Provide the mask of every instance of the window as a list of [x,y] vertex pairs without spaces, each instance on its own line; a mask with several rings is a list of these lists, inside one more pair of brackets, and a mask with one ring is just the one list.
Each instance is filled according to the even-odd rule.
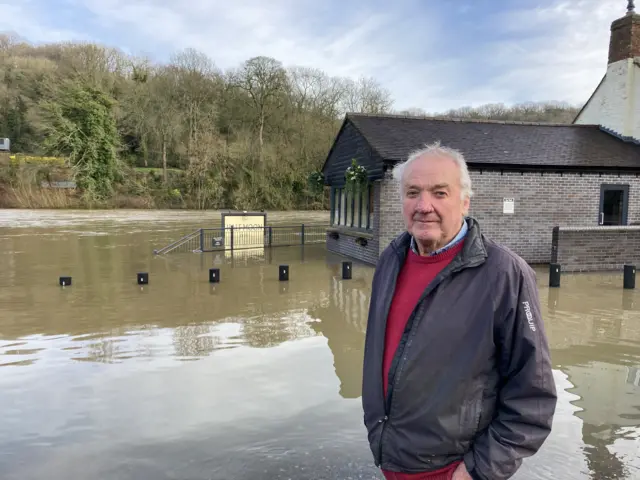
[[331,200],[333,205],[331,222],[332,226],[341,226],[359,229],[373,229],[373,187],[369,186],[363,191],[358,193],[348,192],[343,188],[333,188]]
[[629,185],[619,185],[601,184],[600,200],[599,217],[598,221],[599,225],[627,225]]

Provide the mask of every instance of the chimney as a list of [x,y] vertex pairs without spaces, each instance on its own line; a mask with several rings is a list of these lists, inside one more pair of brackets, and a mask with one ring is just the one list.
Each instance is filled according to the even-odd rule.
[[626,59],[640,56],[640,15],[635,12],[634,0],[629,0],[626,15],[614,21],[611,25],[611,32],[609,50],[609,58],[608,63],[611,64]]
[[640,15],[635,12],[634,0],[629,0],[627,4],[627,14],[612,22],[611,29],[607,70],[602,80],[577,116],[573,123],[580,124],[598,125],[605,131],[625,141],[640,143]]

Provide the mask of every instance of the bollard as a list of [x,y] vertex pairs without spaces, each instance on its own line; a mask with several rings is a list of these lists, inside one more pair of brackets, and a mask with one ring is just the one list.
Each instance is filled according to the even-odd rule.
[[61,276],[59,279],[59,285],[63,287],[72,285],[72,277]]
[[549,268],[549,287],[560,287],[561,269],[561,265],[556,263],[550,263]]
[[140,285],[145,285],[149,283],[149,274],[145,272],[142,272],[137,274],[137,283]]
[[287,265],[280,265],[279,268],[279,280],[282,281],[288,281],[289,279],[289,266]]
[[219,283],[220,281],[220,269],[216,268],[213,268],[209,269],[209,282],[212,283]]
[[347,261],[343,261],[342,264],[342,278],[345,279],[351,279],[352,277],[352,262]]
[[636,270],[634,265],[624,265],[623,276],[623,289],[635,289],[635,278]]

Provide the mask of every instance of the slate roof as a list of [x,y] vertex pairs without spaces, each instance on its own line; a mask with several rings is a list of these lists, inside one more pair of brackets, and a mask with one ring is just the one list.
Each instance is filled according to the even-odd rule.
[[577,169],[632,169],[640,171],[640,145],[624,141],[594,125],[557,124],[457,119],[443,119],[385,115],[347,114],[346,120],[351,122],[386,163],[395,163],[406,160],[409,151],[438,140],[444,145],[459,149],[464,154],[469,166],[490,166]]

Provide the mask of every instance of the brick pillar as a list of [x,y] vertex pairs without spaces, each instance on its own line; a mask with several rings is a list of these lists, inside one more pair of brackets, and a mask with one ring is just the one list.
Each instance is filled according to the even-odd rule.
[[393,239],[405,230],[404,219],[403,221],[400,188],[398,184],[391,176],[389,171],[385,176],[380,185],[380,205],[379,210],[380,214],[379,235],[380,242],[379,247],[380,254],[386,248]]
[[614,21],[611,26],[611,31],[608,63],[611,64],[623,60],[640,56],[640,15],[634,12],[630,12],[625,16]]

